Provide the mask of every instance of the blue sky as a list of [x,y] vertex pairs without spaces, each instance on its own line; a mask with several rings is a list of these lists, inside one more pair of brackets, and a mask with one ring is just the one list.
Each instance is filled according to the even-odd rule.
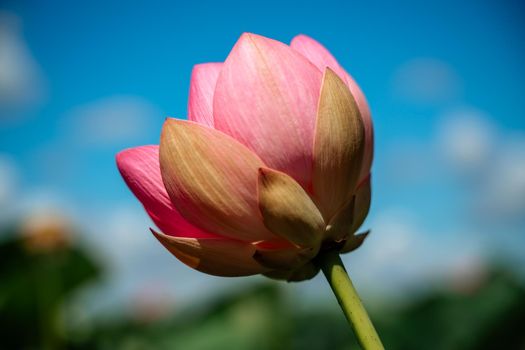
[[[164,255],[148,233],[148,219],[118,224],[114,218],[128,219],[141,209],[120,179],[114,163],[114,154],[123,148],[158,142],[161,125],[166,116],[185,118],[191,67],[198,63],[223,60],[242,32],[253,32],[287,42],[296,34],[305,33],[324,43],[361,85],[372,108],[376,139],[373,207],[368,223],[378,238],[371,237],[365,250],[356,257],[356,263],[377,264],[377,274],[391,271],[380,267],[392,258],[425,259],[424,249],[437,246],[443,252],[426,259],[429,269],[415,272],[416,279],[443,266],[435,262],[453,245],[459,258],[482,255],[497,241],[503,251],[513,250],[516,256],[522,255],[515,242],[525,243],[523,235],[525,205],[518,195],[525,193],[519,160],[525,160],[525,6],[522,1],[389,1],[211,2],[140,2],[2,1],[0,28],[15,44],[3,46],[17,52],[10,60],[0,57],[0,105],[0,153],[17,175],[5,186],[24,211],[33,204],[35,195],[49,205],[65,208],[93,233],[94,246],[114,236],[110,229],[123,231],[120,243],[128,240],[149,246],[146,255],[137,252],[135,270],[123,269],[130,286],[150,271],[142,262],[154,255],[158,262],[180,264]],[[387,246],[398,241],[396,233],[413,230],[414,234],[403,233],[406,241],[391,252]],[[12,89],[13,80],[7,80],[5,71],[15,71],[24,81]],[[495,192],[502,202],[483,203]],[[498,187],[506,175],[511,189]],[[395,271],[413,278],[400,264]],[[177,265],[177,272],[196,277]],[[508,232],[492,237],[490,230]]]

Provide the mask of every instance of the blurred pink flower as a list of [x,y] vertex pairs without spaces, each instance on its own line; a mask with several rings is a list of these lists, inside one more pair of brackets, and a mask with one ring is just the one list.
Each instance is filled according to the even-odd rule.
[[354,234],[366,217],[370,203],[370,170],[372,158],[373,134],[370,112],[365,97],[353,79],[321,44],[304,35],[295,36],[290,46],[262,36],[247,33],[240,37],[224,63],[211,63],[195,65],[190,86],[188,120],[167,119],[163,127],[160,146],[142,146],[120,152],[117,156],[118,167],[125,181],[162,233],[151,230],[161,243],[182,262],[205,273],[222,276],[242,276],[262,273],[270,277],[291,280],[301,280],[313,277],[319,271],[312,261],[321,249],[338,249],[345,253],[357,248],[367,234]]

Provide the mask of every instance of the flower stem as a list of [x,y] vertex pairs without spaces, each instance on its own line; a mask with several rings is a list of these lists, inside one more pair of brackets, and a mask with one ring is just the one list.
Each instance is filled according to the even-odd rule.
[[337,251],[328,251],[317,256],[318,262],[335,295],[342,310],[351,326],[356,337],[359,343],[364,350],[379,350],[384,348],[374,327],[349,277]]

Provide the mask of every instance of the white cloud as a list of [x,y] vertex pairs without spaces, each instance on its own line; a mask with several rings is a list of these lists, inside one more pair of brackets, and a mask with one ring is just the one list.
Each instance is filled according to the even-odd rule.
[[245,285],[253,282],[253,278],[231,279],[221,278],[203,274],[186,266],[169,253],[154,237],[148,229],[154,225],[138,202],[133,205],[122,203],[113,205],[102,212],[85,214],[84,220],[87,231],[85,237],[97,251],[108,269],[109,278],[102,284],[82,295],[78,302],[84,307],[90,305],[91,313],[106,312],[116,305],[122,305],[133,308],[135,302],[141,302],[137,299],[146,290],[156,286],[163,289],[163,297],[170,298],[178,303],[189,301],[194,302],[210,297],[224,289],[234,286]]
[[485,183],[483,183],[479,195],[475,197],[474,203],[481,215],[482,220],[493,219],[505,221],[508,220],[525,220],[525,135],[521,134],[507,137],[507,142],[498,149],[497,157],[490,162],[490,168],[488,165],[488,175]]
[[136,96],[116,95],[91,102],[87,104],[79,106],[70,111],[67,116],[67,120],[66,131],[73,141],[89,146],[102,145],[113,145],[124,142],[132,142],[142,138],[151,131],[153,125],[157,126],[159,120],[162,120],[163,116],[157,108],[141,97]]
[[20,19],[13,14],[5,12],[0,12],[0,119],[5,119],[11,117],[17,112],[29,106],[33,106],[42,102],[46,95],[47,87],[40,69],[23,38],[21,31]]
[[482,242],[466,232],[433,232],[427,227],[418,222],[416,213],[407,209],[391,208],[376,214],[370,225],[372,232],[360,249],[349,255],[347,265],[357,282],[364,288],[373,291],[387,291],[390,296],[406,297],[410,296],[412,292],[433,287],[440,281],[445,281],[457,275],[457,267],[461,265],[464,276],[469,275],[471,266],[473,274],[478,272],[479,265],[463,263],[470,261],[483,261],[483,249]]
[[26,188],[18,192],[17,195],[18,198],[17,205],[13,207],[16,209],[15,215],[19,217],[25,215],[36,213],[57,213],[66,217],[71,218],[76,217],[78,213],[75,212],[76,208],[75,207],[68,198],[66,198],[65,194],[53,188],[39,187],[34,188]]
[[438,151],[453,175],[460,175],[459,179],[468,182],[469,186],[463,186],[467,191],[463,195],[467,196],[467,211],[474,216],[476,222],[489,223],[508,226],[516,225],[516,221],[525,220],[525,134],[497,128],[485,112],[472,108],[462,108],[446,114],[441,119],[436,139]]
[[380,166],[384,166],[386,170],[384,174],[377,174],[386,181],[393,182],[395,186],[404,185],[408,185],[412,186],[416,183],[427,183],[436,173],[434,167],[435,159],[429,156],[433,150],[427,145],[422,145],[420,141],[414,141],[402,140],[388,145],[383,151],[385,156],[383,162]]
[[[74,219],[79,217],[76,207],[64,193],[53,188],[44,186],[34,187],[23,187],[17,184],[20,180],[19,175],[14,175],[12,185],[9,191],[8,203],[0,204],[0,226],[7,223],[10,224],[34,215],[46,215],[63,217],[67,220],[75,221]],[[2,167],[0,164],[0,183],[2,179]],[[18,170],[14,168],[14,174],[18,174]]]
[[446,114],[441,118],[441,123],[438,127],[437,134],[437,141],[439,150],[444,157],[454,169],[462,173],[474,171],[478,171],[485,166],[490,160],[493,154],[498,132],[495,126],[491,123],[490,118],[487,114],[482,111],[472,108],[460,108]]
[[[120,205],[116,205],[105,217],[106,222],[103,226],[103,230],[107,232],[102,236],[106,242],[111,241],[111,247],[120,247],[116,250],[110,248],[113,257],[126,265],[129,261],[133,261],[137,255],[143,253],[142,249],[147,246],[150,241],[149,230],[151,223],[145,212],[141,209],[139,205],[134,206]],[[112,237],[107,237],[108,232]],[[98,231],[102,227],[97,227]]]
[[393,78],[393,85],[394,95],[408,102],[419,104],[432,104],[444,102],[458,98],[462,95],[463,84],[459,76],[455,73],[454,69],[445,62],[432,58],[417,58],[407,62],[396,71]]

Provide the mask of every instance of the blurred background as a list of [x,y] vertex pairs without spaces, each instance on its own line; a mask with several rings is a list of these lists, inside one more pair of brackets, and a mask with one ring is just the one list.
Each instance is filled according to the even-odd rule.
[[199,274],[176,260],[148,233],[151,223],[118,174],[113,157],[120,149],[157,142],[165,116],[185,118],[190,75],[193,64],[223,60],[242,32],[255,32],[287,43],[300,32],[320,40],[361,85],[372,108],[376,135],[372,210],[363,228],[373,231],[363,246],[343,259],[388,349],[525,349],[525,79],[525,5],[523,1],[349,1],[182,2],[89,1],[1,1],[0,10],[0,349],[356,349],[354,339],[322,275],[301,284],[278,283],[261,277],[226,279]]

